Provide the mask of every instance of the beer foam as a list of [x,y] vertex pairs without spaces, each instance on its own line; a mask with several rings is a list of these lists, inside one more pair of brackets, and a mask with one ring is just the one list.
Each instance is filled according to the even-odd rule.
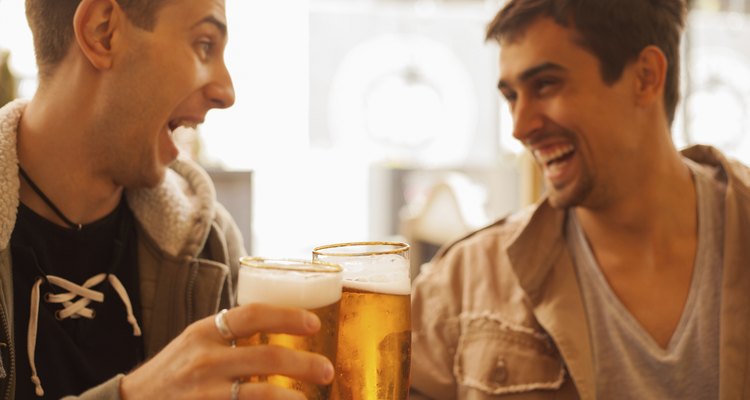
[[403,295],[409,295],[411,291],[410,266],[408,260],[398,255],[387,254],[383,255],[359,256],[348,257],[344,256],[318,256],[321,261],[331,262],[341,265],[344,269],[343,277],[344,281],[343,285],[348,288],[386,294]]
[[294,271],[264,271],[260,272],[244,267],[239,270],[238,287],[238,301],[239,305],[253,303],[263,303],[289,307],[298,307],[308,309],[314,309],[330,305],[340,299],[342,288],[341,275],[333,273],[302,273]]

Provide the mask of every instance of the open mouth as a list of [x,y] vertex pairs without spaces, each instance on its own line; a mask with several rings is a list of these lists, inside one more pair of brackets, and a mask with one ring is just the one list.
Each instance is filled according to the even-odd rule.
[[534,150],[534,155],[540,164],[546,167],[551,167],[557,164],[562,163],[572,158],[575,152],[575,147],[569,144],[565,145],[553,146],[549,148]]
[[174,119],[169,121],[168,125],[170,137],[174,131],[180,127],[183,127],[192,129],[196,129],[199,124],[197,121],[178,118],[179,119]]

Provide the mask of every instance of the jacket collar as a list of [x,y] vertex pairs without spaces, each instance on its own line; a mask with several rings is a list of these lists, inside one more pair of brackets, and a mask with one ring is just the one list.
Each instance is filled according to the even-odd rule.
[[525,225],[511,241],[507,249],[508,257],[520,284],[528,296],[536,319],[552,338],[564,358],[568,371],[574,382],[581,399],[595,399],[595,374],[593,366],[588,324],[574,266],[565,241],[564,232],[566,212],[552,207],[544,198],[531,215]]
[[[522,227],[509,243],[507,253],[519,283],[527,294],[537,319],[553,338],[564,358],[582,399],[593,399],[595,395],[595,376],[588,333],[589,329],[573,263],[564,238],[566,211],[552,208],[544,198],[530,214],[526,214]],[[750,345],[746,331],[750,331],[750,296],[750,274],[746,273],[750,253],[746,245],[750,230],[750,170],[737,161],[729,159],[714,147],[698,145],[682,150],[683,156],[699,164],[710,167],[717,179],[727,184],[725,225],[724,261],[722,293],[720,353],[720,399],[741,398],[750,391]]]
[[[188,258],[196,256],[199,252],[208,235],[215,213],[214,205],[216,197],[214,187],[205,171],[189,160],[178,159],[168,168],[164,181],[156,188],[126,190],[126,198],[136,218],[146,235],[164,252],[173,257]],[[17,127],[27,102],[23,100],[16,100],[0,109],[0,189],[0,251],[6,250],[15,224],[19,203],[19,182],[17,147]]]
[[750,169],[736,161],[728,158],[714,148],[706,146],[693,146],[682,153],[699,163],[715,167],[718,178],[726,182],[724,234],[724,250],[720,320],[720,357],[719,376],[720,388],[719,399],[747,398],[750,393],[750,337],[747,332],[750,332],[750,273],[748,273],[748,262],[750,262],[750,249],[747,244],[750,237]]

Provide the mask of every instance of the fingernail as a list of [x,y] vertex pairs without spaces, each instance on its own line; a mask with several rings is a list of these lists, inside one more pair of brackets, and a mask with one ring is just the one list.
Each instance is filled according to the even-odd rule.
[[316,331],[319,330],[320,326],[320,321],[318,317],[314,314],[312,313],[307,313],[307,315],[305,319],[305,323],[307,328],[312,331]]
[[331,382],[334,376],[334,369],[331,363],[327,361],[324,365],[323,370],[323,378],[325,383]]

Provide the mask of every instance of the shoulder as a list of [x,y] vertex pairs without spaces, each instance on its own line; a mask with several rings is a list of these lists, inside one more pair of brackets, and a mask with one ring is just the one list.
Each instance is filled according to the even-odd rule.
[[717,149],[711,146],[701,145],[695,145],[681,151],[684,157],[695,166],[694,170],[721,184],[732,188],[734,192],[750,202],[750,167],[733,158],[729,157]]
[[463,257],[468,257],[480,255],[493,258],[498,256],[503,253],[523,229],[527,226],[537,207],[535,206],[530,206],[511,214],[487,226],[474,231],[463,237],[442,247],[435,257],[432,264]]
[[531,207],[508,216],[484,228],[477,230],[462,238],[443,247],[429,264],[425,264],[414,282],[414,296],[418,305],[420,300],[435,306],[440,303],[447,307],[446,312],[457,315],[467,305],[460,305],[469,298],[472,307],[485,305],[494,307],[505,300],[507,296],[519,293],[518,281],[508,256],[507,249],[526,226],[536,207]]

